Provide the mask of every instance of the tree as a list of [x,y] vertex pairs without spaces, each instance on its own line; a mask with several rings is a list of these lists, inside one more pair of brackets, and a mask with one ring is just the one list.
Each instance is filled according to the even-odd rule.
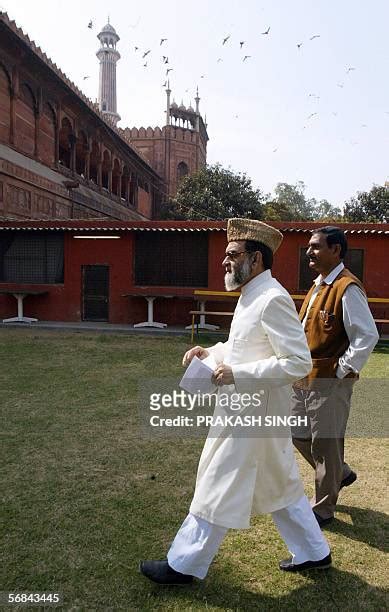
[[342,212],[340,208],[332,205],[325,199],[323,199],[316,203],[314,211],[314,220],[321,221],[332,221],[343,222]]
[[355,222],[389,222],[389,190],[387,187],[374,185],[369,192],[358,192],[356,197],[352,197],[349,201],[345,202],[344,215],[346,221]]
[[298,181],[295,186],[287,183],[278,183],[275,189],[276,199],[277,204],[288,211],[291,220],[302,220],[306,221],[312,219],[312,201],[306,199],[305,193],[305,185],[303,181]]
[[276,198],[267,203],[264,212],[264,217],[270,221],[307,221],[330,220],[338,220],[341,216],[341,209],[334,207],[326,200],[320,200],[319,202],[314,198],[307,199],[305,195],[305,185],[303,181],[299,181],[294,185],[283,183],[278,183],[275,189]]
[[196,173],[182,179],[175,197],[172,201],[164,206],[161,214],[165,218],[199,220],[223,220],[233,217],[241,217],[257,219],[262,219],[265,197],[259,189],[254,189],[250,178],[245,173],[236,173],[229,169],[225,169],[219,164],[204,167]]

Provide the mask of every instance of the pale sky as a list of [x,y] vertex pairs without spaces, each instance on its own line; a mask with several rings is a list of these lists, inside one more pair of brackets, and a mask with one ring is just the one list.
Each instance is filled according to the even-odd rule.
[[[194,2],[147,0],[141,2],[88,0],[0,0],[0,5],[90,99],[97,99],[99,64],[95,54],[99,46],[97,35],[109,17],[120,38],[117,48],[121,55],[117,68],[118,106],[121,127],[162,126],[165,122],[166,95],[163,86],[167,66],[174,69],[169,73],[172,95],[178,104],[194,105],[195,89],[199,87],[201,114],[206,115],[209,136],[208,163],[219,162],[235,171],[244,171],[252,178],[254,186],[271,193],[278,182],[306,182],[308,196],[327,199],[334,205],[340,205],[359,190],[370,190],[373,184],[383,184],[389,177],[389,0],[217,0],[198,0]],[[162,55],[169,56],[168,66],[163,64]],[[150,53],[142,60],[143,53],[150,49]],[[93,29],[87,28],[92,19]]]

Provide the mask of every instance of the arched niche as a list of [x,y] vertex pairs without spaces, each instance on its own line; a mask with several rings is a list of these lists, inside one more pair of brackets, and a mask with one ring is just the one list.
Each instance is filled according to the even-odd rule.
[[15,126],[15,138],[16,146],[27,155],[33,156],[35,152],[35,139],[36,129],[35,125],[36,119],[36,99],[30,86],[26,83],[22,83],[19,90],[19,95],[16,101]]
[[76,164],[75,168],[77,174],[82,175],[85,179],[86,173],[86,166],[88,147],[88,141],[86,133],[82,129],[78,133],[76,143]]
[[113,163],[112,172],[112,191],[115,195],[120,196],[121,194],[121,168],[120,163],[118,159],[115,159]]
[[64,166],[70,169],[71,167],[71,144],[74,138],[73,129],[69,119],[67,117],[63,117],[61,122],[61,126],[59,132],[59,163]]
[[11,80],[8,72],[4,66],[0,63],[0,107],[1,111],[0,116],[0,141],[2,142],[9,143],[10,139],[11,113]]
[[177,169],[177,184],[186,176],[189,174],[189,170],[188,165],[184,162],[182,161],[178,164]]
[[109,190],[109,176],[111,168],[111,156],[108,150],[104,150],[103,154],[102,165],[102,187],[108,190]]
[[42,113],[39,126],[39,156],[42,162],[50,166],[53,166],[55,162],[56,138],[56,115],[53,107],[49,102],[45,102],[43,105]]
[[93,140],[92,143],[90,156],[89,167],[89,177],[91,181],[98,185],[99,181],[99,174],[98,170],[100,159],[100,151],[99,146],[96,140]]

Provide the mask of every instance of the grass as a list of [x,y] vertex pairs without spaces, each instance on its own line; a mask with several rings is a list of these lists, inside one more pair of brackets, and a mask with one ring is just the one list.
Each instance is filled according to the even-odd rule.
[[[277,562],[287,554],[269,516],[254,517],[251,530],[230,531],[206,579],[191,588],[159,588],[140,577],[137,567],[140,558],[162,558],[188,510],[194,488],[196,469],[203,442],[197,438],[151,439],[142,435],[137,402],[138,379],[181,375],[180,357],[188,347],[188,338],[102,335],[2,329],[0,333],[1,445],[2,501],[1,518],[2,530],[0,591],[54,591],[63,593],[65,610],[166,610],[174,612],[212,610],[382,610],[386,608],[385,537],[386,532],[384,455],[388,448],[387,438],[346,440],[347,459],[358,473],[358,482],[341,493],[336,520],[326,532],[333,551],[334,566],[329,572],[288,575],[277,570]],[[371,357],[363,376],[388,379],[388,345],[381,344]],[[312,492],[313,476],[309,467],[299,460],[308,495]]]

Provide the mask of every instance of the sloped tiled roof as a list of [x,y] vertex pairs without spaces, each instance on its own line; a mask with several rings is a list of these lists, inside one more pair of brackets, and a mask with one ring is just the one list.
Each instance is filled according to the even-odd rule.
[[[59,219],[30,220],[0,219],[0,230],[43,230],[48,229],[69,231],[73,230],[80,231],[165,231],[179,231],[183,232],[204,231],[226,231],[227,221],[152,221],[148,220],[142,221],[127,221],[92,219],[73,219],[69,220]],[[389,236],[389,224],[358,224],[344,223],[339,226],[349,235],[362,235],[371,234]],[[323,226],[323,222],[268,222],[284,233],[304,233],[309,232],[318,227]]]

